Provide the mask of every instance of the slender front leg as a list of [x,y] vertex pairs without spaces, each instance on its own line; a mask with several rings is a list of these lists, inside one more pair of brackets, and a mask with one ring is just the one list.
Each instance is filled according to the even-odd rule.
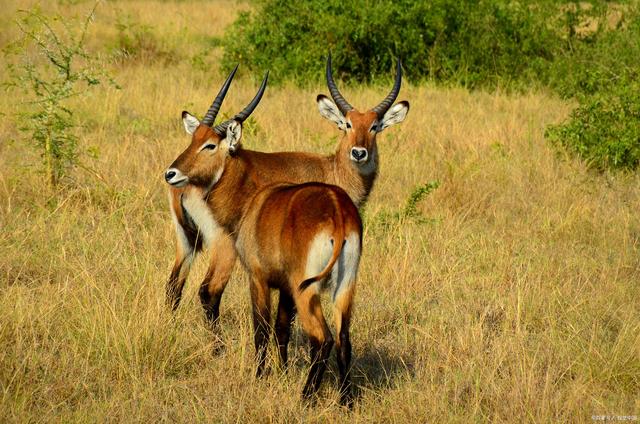
[[222,233],[219,237],[212,241],[211,247],[209,268],[199,290],[199,295],[207,320],[215,331],[216,323],[219,317],[219,309],[222,295],[230,278],[237,256],[233,239],[227,233]]
[[251,285],[251,295],[253,311],[254,341],[256,353],[257,364],[256,377],[263,376],[269,337],[270,307],[270,293],[266,278],[262,279],[257,275],[253,275]]
[[195,241],[190,241],[185,231],[180,224],[176,223],[177,242],[176,257],[174,265],[171,273],[169,279],[166,284],[166,301],[169,307],[175,312],[180,302],[184,285],[188,276],[195,252]]
[[281,289],[279,293],[279,297],[278,312],[275,327],[275,334],[278,347],[281,366],[286,369],[288,360],[288,347],[292,323],[295,316],[295,308],[293,298],[285,291]]

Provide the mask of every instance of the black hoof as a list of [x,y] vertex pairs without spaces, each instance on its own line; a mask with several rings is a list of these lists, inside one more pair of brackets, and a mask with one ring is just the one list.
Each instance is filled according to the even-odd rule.
[[214,358],[215,357],[219,356],[225,352],[226,346],[221,341],[217,341],[215,342],[214,342],[211,350],[211,354]]
[[353,396],[349,393],[350,394],[342,394],[340,400],[340,405],[350,410],[353,410],[354,406],[354,400]]
[[257,368],[255,375],[256,379],[258,379],[265,378],[269,376],[271,372],[270,368],[264,366],[262,367]]
[[310,407],[314,407],[317,405],[318,401],[318,396],[314,393],[308,394],[303,391],[301,398],[302,402],[307,406]]

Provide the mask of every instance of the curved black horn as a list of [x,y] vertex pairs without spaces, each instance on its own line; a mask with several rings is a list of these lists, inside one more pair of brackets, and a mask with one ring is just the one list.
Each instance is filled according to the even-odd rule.
[[338,89],[333,78],[332,74],[331,57],[331,53],[328,54],[326,69],[326,78],[328,87],[331,95],[336,104],[340,110],[344,115],[353,108],[345,99],[341,94]]
[[377,114],[379,118],[382,118],[387,111],[392,105],[396,99],[399,93],[401,85],[402,75],[402,71],[401,62],[399,58],[397,61],[396,76],[394,85],[391,91],[385,99],[378,105],[372,109]]
[[216,126],[214,129],[215,132],[220,135],[224,135],[229,124],[234,120],[242,122],[248,118],[260,102],[266,88],[269,74],[268,70],[264,77],[260,87],[256,95],[251,101],[242,111],[237,114],[231,119],[224,122]]
[[230,73],[212,104],[202,120],[201,123],[207,126],[211,127],[214,122],[223,101],[226,95],[232,80],[238,68],[237,64],[231,73]]

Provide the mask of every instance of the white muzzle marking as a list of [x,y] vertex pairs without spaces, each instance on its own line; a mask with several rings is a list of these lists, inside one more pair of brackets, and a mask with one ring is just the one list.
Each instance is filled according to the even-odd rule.
[[165,173],[165,179],[167,183],[175,187],[184,187],[189,181],[188,177],[184,175],[181,171],[175,168],[169,168]]
[[351,160],[357,163],[363,163],[367,161],[368,157],[368,152],[366,148],[358,147],[353,147],[351,150],[351,154],[350,156]]

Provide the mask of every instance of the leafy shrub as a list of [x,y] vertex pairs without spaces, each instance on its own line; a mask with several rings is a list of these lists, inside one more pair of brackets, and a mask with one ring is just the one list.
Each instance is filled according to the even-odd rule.
[[434,219],[425,217],[417,208],[419,203],[428,195],[440,186],[440,181],[434,180],[421,185],[416,186],[406,201],[404,208],[399,211],[383,211],[377,214],[373,220],[374,224],[380,225],[383,228],[387,229],[392,226],[402,222],[411,222],[419,224],[435,223]]
[[579,99],[583,97],[605,92],[618,91],[617,87],[622,87],[638,80],[640,76],[640,21],[640,9],[637,4],[623,7],[599,9],[591,18],[597,18],[597,29],[588,36],[582,38],[576,42],[570,42],[571,50],[556,58],[549,71],[549,85],[565,98],[575,97]]
[[603,24],[591,39],[575,46],[572,56],[559,58],[554,65],[550,85],[565,97],[576,97],[580,104],[566,123],[549,128],[546,133],[547,138],[583,158],[593,167],[600,170],[608,168],[619,169],[636,169],[640,163],[640,42],[640,14],[637,7],[626,7],[626,19],[618,21],[616,30],[607,29]]
[[546,136],[556,144],[562,146],[584,158],[593,167],[601,170],[606,168],[621,169],[636,169],[640,163],[640,84],[636,83],[631,85],[617,86],[615,92],[599,92],[583,99],[582,103],[577,109],[573,111],[568,122],[561,125],[550,127],[546,132]]
[[323,66],[328,49],[333,51],[337,72],[359,81],[370,80],[377,75],[388,75],[393,69],[395,57],[402,57],[409,78],[456,82],[471,86],[495,85],[499,82],[538,79],[540,72],[560,52],[568,48],[563,34],[569,31],[552,22],[561,11],[553,0],[539,0],[533,4],[502,0],[434,0],[430,2],[417,2],[406,0],[372,2],[365,0],[346,2],[338,0],[261,0],[256,2],[256,11],[242,13],[224,39],[225,52],[223,62],[225,69],[240,61],[253,72],[259,73],[271,68],[275,77],[293,79],[301,83],[321,79]]
[[16,113],[22,125],[18,128],[25,136],[25,142],[40,149],[47,178],[51,186],[55,187],[66,174],[69,169],[79,164],[78,137],[76,133],[77,124],[74,118],[74,112],[69,103],[70,99],[86,94],[88,89],[100,83],[103,78],[115,83],[94,64],[94,58],[84,50],[85,35],[89,24],[95,13],[96,3],[83,23],[70,22],[57,15],[53,16],[46,16],[37,8],[20,12],[23,16],[16,22],[23,37],[6,48],[5,53],[9,57],[17,57],[17,63],[10,62],[8,68],[11,77],[6,85],[9,89],[22,89],[26,97],[25,101],[18,104]]
[[404,217],[416,219],[419,221],[421,221],[425,219],[417,209],[418,204],[429,194],[440,186],[440,181],[434,180],[418,186],[414,189],[408,199],[407,199],[405,207],[401,215]]

